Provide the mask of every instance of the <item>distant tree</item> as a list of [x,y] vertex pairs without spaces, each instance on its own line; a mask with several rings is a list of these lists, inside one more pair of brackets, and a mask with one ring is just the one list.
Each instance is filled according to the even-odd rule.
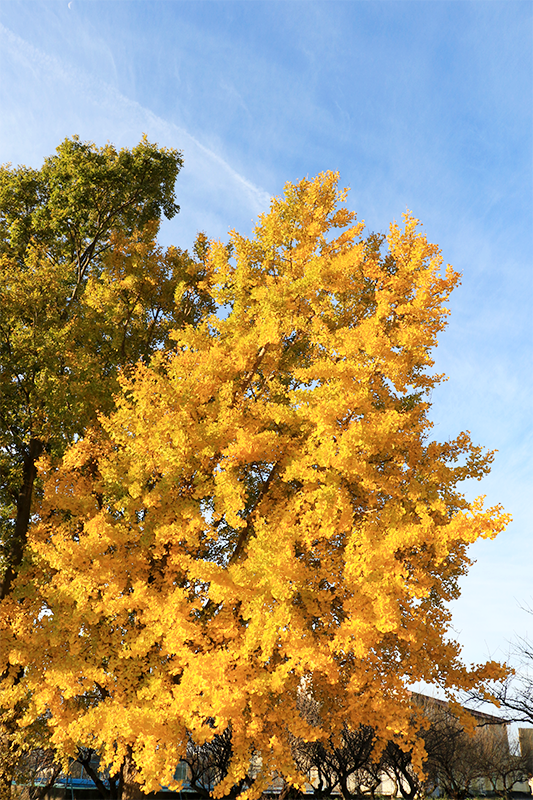
[[351,800],[367,795],[373,796],[381,780],[379,776],[379,765],[374,765],[372,760],[374,752],[375,734],[372,728],[363,725],[353,731],[346,726],[337,742],[332,736],[326,741],[309,742],[295,741],[293,747],[294,758],[298,770],[309,777],[309,781],[316,797],[328,797],[337,792],[341,793],[346,800]]
[[[524,722],[533,727],[533,644],[528,637],[517,637],[511,645],[510,661],[514,668],[505,680],[492,683],[482,691],[470,691],[466,696],[472,706],[482,706],[488,697],[496,700],[508,721],[517,723]],[[514,743],[508,756],[498,746],[486,754],[488,765],[493,764],[495,773],[504,772],[506,777],[502,774],[499,780],[503,791],[507,792],[514,784],[524,778],[531,778],[533,774],[533,738],[529,738],[529,729],[518,730],[522,740],[519,746]],[[532,609],[526,608],[529,613],[533,613]]]
[[62,765],[57,757],[57,753],[53,750],[34,749],[22,751],[14,771],[16,783],[24,787],[27,793],[28,800],[42,800],[49,795],[56,784],[62,772]]
[[[525,722],[533,725],[533,644],[528,638],[518,637],[512,645],[512,652],[515,669],[504,682],[493,685],[491,692],[505,711],[508,719],[517,722]],[[473,702],[482,702],[485,695],[478,693],[471,693],[470,698]]]
[[430,709],[425,709],[430,721],[429,728],[422,734],[426,756],[424,764],[426,792],[437,787],[447,797],[461,800],[474,794],[478,782],[489,777],[486,773],[487,763],[483,753],[489,752],[489,743],[499,741],[500,753],[507,744],[507,736],[505,725],[495,720],[471,717],[463,712],[461,716],[445,703],[436,704]]
[[460,798],[468,797],[475,791],[479,781],[494,781],[498,783],[498,793],[505,786],[510,787],[512,781],[516,782],[523,773],[523,765],[509,749],[505,720],[476,712],[467,712],[448,703],[413,693],[415,717],[422,712],[426,722],[419,729],[416,755],[423,759],[416,764],[412,747],[400,739],[389,742],[384,750],[381,764],[383,769],[393,780],[401,796],[410,800],[418,796],[429,796],[437,789],[447,797]]
[[518,742],[509,743],[506,735],[492,735],[488,734],[480,743],[480,759],[482,775],[490,782],[493,793],[497,796],[504,798],[510,798],[513,788],[516,784],[527,780],[529,763],[527,755],[521,753]]
[[[228,726],[223,732],[214,736],[211,740],[197,746],[190,737],[182,762],[188,768],[188,785],[204,797],[210,797],[212,793],[227,777],[231,766],[233,755],[231,726]],[[225,792],[224,797],[235,797],[253,784],[253,775],[249,773],[233,787]]]
[[425,780],[424,775],[413,767],[412,753],[410,747],[403,749],[397,742],[389,741],[385,749],[380,764],[383,771],[393,782],[395,786],[395,796],[400,796],[406,800],[412,800],[420,794],[425,784]]
[[519,749],[521,757],[524,759],[525,765],[525,772],[529,781],[533,776],[533,728],[529,727],[530,728],[519,728],[518,733]]

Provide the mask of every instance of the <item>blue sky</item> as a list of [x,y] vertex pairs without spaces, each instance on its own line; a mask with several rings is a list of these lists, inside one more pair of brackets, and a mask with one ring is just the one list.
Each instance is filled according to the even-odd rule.
[[223,239],[231,227],[248,234],[258,213],[268,208],[269,196],[281,193],[284,183],[328,169],[340,170],[342,184],[351,187],[349,203],[371,230],[384,230],[408,208],[422,221],[429,239],[441,245],[444,259],[464,274],[462,284],[451,301],[452,317],[436,354],[436,367],[450,377],[432,396],[436,438],[444,439],[468,428],[475,442],[499,450],[491,477],[466,489],[470,497],[484,492],[490,505],[501,501],[515,519],[498,541],[477,543],[471,551],[476,563],[463,582],[463,595],[454,605],[454,626],[467,663],[505,657],[514,634],[533,634],[533,619],[520,606],[533,605],[531,496],[533,492],[532,446],[533,156],[533,5],[527,0],[439,0],[323,2],[202,2],[111,0],[0,0],[0,161],[39,166],[66,135],[131,147],[145,131],[151,140],[183,150],[185,165],[176,185],[181,214],[161,229],[162,243],[189,247],[198,229]]

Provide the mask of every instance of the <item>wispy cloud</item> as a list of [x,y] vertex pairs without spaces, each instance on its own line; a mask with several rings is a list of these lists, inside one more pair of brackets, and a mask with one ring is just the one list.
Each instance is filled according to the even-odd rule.
[[[164,119],[118,91],[115,87],[36,47],[0,24],[1,73],[4,90],[0,90],[3,112],[0,128],[0,161],[17,161],[31,153],[35,166],[66,136],[77,133],[84,139],[94,140],[100,143],[110,140],[118,146],[132,146],[145,131],[150,139],[166,146],[176,147],[184,153],[185,167],[179,180],[178,193],[182,208],[178,226],[180,234],[189,242],[199,229],[206,229],[209,235],[224,237],[229,227],[240,226],[247,231],[253,218],[268,207],[270,195],[237,171],[225,158],[182,127]],[[48,151],[42,151],[43,141],[48,142]]]

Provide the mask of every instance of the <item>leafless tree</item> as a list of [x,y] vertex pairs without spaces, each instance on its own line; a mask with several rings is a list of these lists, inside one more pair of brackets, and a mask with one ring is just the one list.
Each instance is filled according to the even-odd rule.
[[506,737],[496,736],[486,736],[480,743],[480,759],[484,777],[488,780],[495,795],[504,798],[509,798],[513,787],[518,783],[527,780],[528,766],[527,756],[520,753],[520,749],[516,741],[509,745]]
[[[215,735],[211,741],[198,745],[190,738],[187,747],[186,756],[181,760],[187,765],[188,773],[188,782],[191,788],[195,790],[203,797],[211,797],[211,791],[227,777],[233,755],[231,726],[228,726],[223,733]],[[242,791],[253,783],[253,776],[249,775],[227,793],[227,797],[234,798]]]
[[371,727],[363,725],[351,730],[346,724],[338,740],[331,736],[326,741],[306,742],[295,740],[293,744],[293,756],[297,767],[301,773],[308,775],[316,797],[328,797],[338,790],[346,800],[352,800],[366,796],[373,797],[381,781],[379,774],[379,765],[373,763],[375,739],[374,731]]
[[[505,712],[508,719],[515,722],[525,722],[533,725],[533,643],[526,638],[518,638],[514,644],[512,654],[512,659],[515,663],[514,673],[509,676],[504,682],[491,687],[491,692]],[[483,698],[478,695],[471,695],[469,699],[473,702],[482,702]]]
[[432,708],[430,714],[429,726],[419,732],[418,736],[422,741],[426,755],[423,764],[423,772],[415,770],[412,760],[412,749],[408,746],[402,747],[399,743],[392,741],[387,744],[382,757],[382,769],[393,781],[396,787],[396,793],[407,800],[413,800],[417,797],[430,795],[438,787],[442,795],[460,800],[470,795],[473,782],[480,776],[480,770],[471,738],[465,732],[457,719],[444,708]]
[[[518,637],[512,645],[509,660],[514,668],[511,674],[503,681],[493,684],[486,689],[500,707],[507,721],[533,725],[533,642],[526,637]],[[502,752],[496,747],[484,755],[489,774],[499,774],[496,790],[496,779],[490,779],[495,791],[506,796],[518,781],[533,777],[533,740],[524,736],[520,747],[515,744],[511,747],[509,754]],[[476,707],[482,706],[486,701],[485,695],[473,692],[467,696],[466,701],[469,705]],[[529,613],[533,614],[533,609],[525,608]],[[528,729],[523,730],[524,735]]]
[[411,800],[421,793],[424,782],[423,776],[417,773],[413,767],[411,750],[407,748],[403,750],[397,742],[390,741],[385,748],[381,761],[381,766],[388,777],[392,779],[396,787],[395,795],[399,794],[406,800]]
[[488,780],[495,792],[506,794],[523,773],[523,766],[517,763],[516,754],[509,751],[506,727],[504,720],[479,712],[471,712],[474,716],[474,732],[468,732],[460,718],[447,703],[419,696],[418,701],[422,706],[428,725],[418,733],[425,750],[422,775],[414,769],[410,749],[407,745],[402,748],[399,743],[389,742],[384,752],[382,762],[383,768],[396,785],[398,792],[407,800],[413,800],[418,796],[428,796],[438,788],[441,794],[459,800],[475,794],[480,781]]
[[439,787],[442,794],[455,800],[461,800],[474,794],[474,785],[484,775],[480,757],[479,744],[475,737],[466,732],[458,720],[450,714],[442,714],[440,719],[433,719],[429,728],[423,737],[427,753],[427,759],[425,763],[426,779],[428,783]]
[[23,751],[20,755],[14,771],[14,775],[18,785],[24,787],[24,796],[30,800],[43,800],[53,788],[62,772],[62,764],[57,760],[57,755],[53,749],[36,748],[28,751]]

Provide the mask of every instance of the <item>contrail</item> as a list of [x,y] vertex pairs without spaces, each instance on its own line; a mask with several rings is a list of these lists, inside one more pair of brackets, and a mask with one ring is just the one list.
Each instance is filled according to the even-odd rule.
[[36,76],[47,72],[57,82],[61,82],[74,88],[76,96],[91,102],[103,109],[109,108],[112,113],[111,118],[117,119],[117,111],[122,110],[122,114],[130,123],[129,127],[138,127],[142,130],[149,129],[160,131],[167,140],[173,142],[180,141],[179,150],[184,146],[187,164],[187,139],[191,146],[212,162],[218,165],[251,200],[256,213],[268,209],[270,194],[255,185],[231,166],[222,156],[202,143],[194,136],[180,126],[159,116],[136,101],[129,98],[108,83],[64,62],[29,43],[0,23],[0,36],[4,49],[9,51],[14,61],[25,67]]

